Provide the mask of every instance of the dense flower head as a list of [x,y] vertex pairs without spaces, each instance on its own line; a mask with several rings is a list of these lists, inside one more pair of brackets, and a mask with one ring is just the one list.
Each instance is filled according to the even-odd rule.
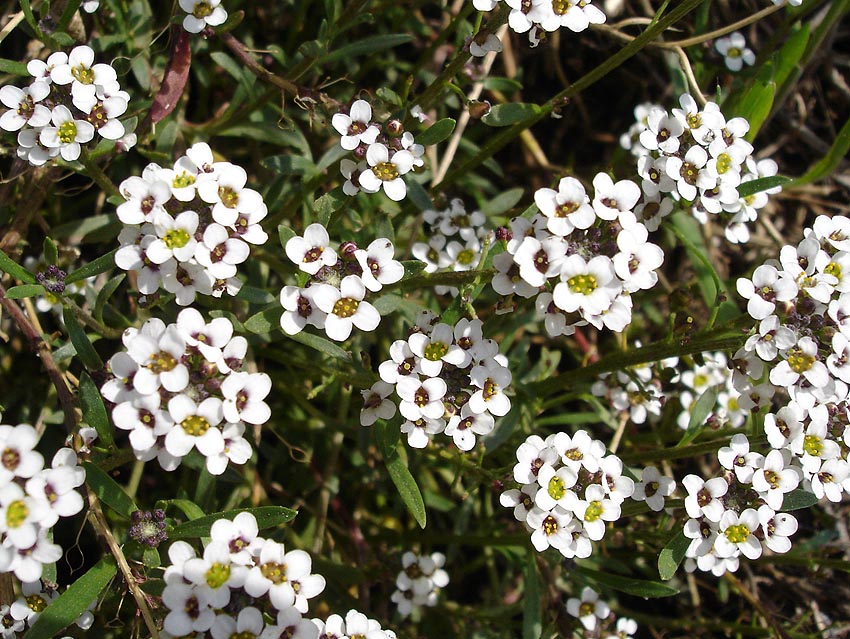
[[[451,200],[446,208],[440,210],[430,209],[423,212],[423,236],[427,240],[414,243],[412,250],[413,256],[425,263],[425,273],[470,271],[477,268],[481,259],[484,245],[492,242],[493,233],[486,224],[486,216],[479,210],[467,211],[462,199],[456,198]],[[458,288],[449,286],[435,286],[435,292],[440,295],[449,294],[453,296],[458,295]]]
[[[726,239],[734,244],[749,241],[748,225],[756,221],[759,210],[767,204],[767,195],[779,191],[779,187],[741,198],[737,187],[748,181],[777,174],[778,166],[771,160],[756,161],[752,154],[754,148],[745,139],[750,124],[742,117],[726,119],[716,103],[709,102],[701,108],[690,94],[683,94],[679,100],[680,107],[669,112],[659,105],[646,104],[634,109],[637,122],[621,139],[621,144],[636,156],[638,173],[641,179],[641,203],[653,204],[650,218],[659,215],[663,203],[665,214],[676,208],[687,210],[704,225],[711,216],[716,216],[724,226]],[[741,62],[746,58],[743,50],[736,61]],[[731,43],[726,51],[736,49]]]
[[492,340],[483,338],[482,320],[461,318],[453,326],[437,320],[433,314],[423,313],[407,340],[396,340],[390,347],[390,359],[379,365],[380,381],[364,394],[364,407],[361,413],[361,425],[371,425],[379,417],[390,420],[395,414],[395,405],[389,398],[393,390],[399,399],[398,410],[406,420],[401,426],[409,445],[415,448],[425,448],[436,434],[445,433],[461,451],[469,451],[476,445],[476,436],[486,436],[494,430],[496,417],[502,417],[510,411],[511,401],[505,392],[511,384],[512,377],[505,358],[498,353],[498,345]]
[[270,418],[270,410],[264,400],[271,389],[271,381],[267,374],[240,372],[248,345],[244,337],[233,336],[233,326],[228,319],[220,317],[207,322],[199,312],[192,308],[181,311],[175,323],[167,325],[159,319],[150,319],[139,329],[127,329],[122,337],[126,351],[117,352],[109,361],[111,377],[101,389],[104,398],[113,403],[112,416],[117,428],[128,431],[131,445],[137,458],[141,460],[156,459],[165,470],[174,470],[193,448],[206,457],[207,471],[221,475],[229,463],[243,464],[251,457],[252,448],[244,436],[246,423],[260,425]]
[[561,178],[557,189],[543,188],[535,192],[535,202],[540,212],[530,219],[514,218],[511,222],[507,251],[492,260],[497,273],[492,280],[493,289],[502,296],[537,297],[536,306],[550,336],[572,335],[577,327],[590,324],[599,329],[604,327],[621,333],[631,321],[631,293],[653,287],[657,281],[656,271],[665,258],[660,247],[648,241],[648,231],[635,217],[633,209],[640,196],[640,188],[629,180],[615,182],[606,174],[598,174],[594,179],[595,198],[589,197],[580,181],[571,177]]
[[49,467],[45,468],[43,455],[35,450],[39,437],[35,429],[30,424],[7,425],[0,425],[0,573],[11,572],[23,582],[36,582],[41,578],[44,565],[57,561],[62,555],[62,547],[52,542],[51,530],[60,518],[73,516],[83,508],[83,498],[76,489],[85,482],[85,470],[77,465],[77,455],[71,448],[62,448],[54,456]]
[[550,547],[557,549],[566,558],[586,558],[592,554],[592,541],[600,541],[604,536],[607,522],[614,522],[620,518],[622,503],[633,495],[635,484],[631,478],[623,474],[623,463],[614,455],[605,456],[605,446],[601,441],[593,439],[585,430],[579,430],[573,435],[563,432],[552,434],[544,439],[536,435],[531,435],[517,451],[517,463],[514,468],[514,479],[521,487],[502,492],[500,503],[504,506],[514,508],[514,516],[532,533],[531,542],[540,553]]
[[259,223],[267,216],[267,208],[259,192],[246,187],[247,175],[243,168],[230,163],[214,161],[212,150],[206,143],[196,143],[169,169],[150,163],[139,176],[131,176],[120,183],[119,190],[126,201],[117,207],[118,218],[126,225],[119,236],[120,247],[116,255],[116,264],[122,269],[137,273],[139,291],[144,295],[154,294],[161,288],[175,295],[177,303],[182,306],[190,305],[198,294],[220,297],[225,294],[236,295],[243,284],[237,276],[238,267],[248,259],[252,245],[263,245],[269,238]]
[[396,579],[396,589],[391,596],[391,600],[396,604],[399,612],[404,617],[409,616],[411,612],[424,606],[432,607],[437,604],[440,592],[449,582],[449,575],[443,568],[446,559],[444,554],[438,552],[421,555],[408,551],[402,555],[402,568]]
[[330,239],[326,228],[318,223],[312,223],[304,231],[304,235],[291,237],[285,245],[286,255],[301,271],[311,276],[304,286],[285,286],[280,292],[280,302],[284,309],[280,322],[283,330],[290,335],[297,334],[308,324],[324,330],[331,339],[342,341],[348,339],[354,327],[364,331],[374,331],[380,323],[380,314],[366,298],[367,294],[379,292],[384,286],[400,281],[404,274],[404,266],[394,258],[394,245],[389,239],[379,238],[373,241],[364,250],[351,241],[341,243],[338,250],[330,247]]
[[96,135],[106,140],[118,140],[126,134],[125,127],[118,119],[128,109],[129,95],[120,88],[115,70],[108,64],[94,62],[95,52],[84,44],[71,50],[69,54],[55,52],[46,61],[32,60],[26,67],[34,79],[29,86],[23,89],[9,84],[0,88],[0,102],[9,109],[0,116],[0,129],[18,133],[18,157],[38,167],[59,156],[69,162],[77,160],[82,153],[82,146],[92,141]]

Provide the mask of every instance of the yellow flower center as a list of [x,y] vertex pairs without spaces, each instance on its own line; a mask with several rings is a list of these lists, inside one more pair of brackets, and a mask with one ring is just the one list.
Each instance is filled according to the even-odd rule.
[[464,249],[458,254],[457,258],[457,262],[462,265],[468,265],[472,263],[475,256],[475,252],[470,249]]
[[448,352],[449,348],[445,343],[439,342],[433,342],[424,348],[424,357],[431,361],[439,361]]
[[236,208],[239,200],[239,194],[229,187],[223,186],[219,186],[218,193],[220,200],[225,207],[230,208]]
[[556,475],[551,478],[547,487],[547,491],[550,497],[555,500],[560,500],[566,494],[566,489],[564,481]]
[[[204,417],[197,415],[193,415],[188,417],[181,422],[181,426],[188,435],[195,436],[201,436],[209,430],[210,426],[209,422]],[[209,572],[207,577],[209,580]]]
[[16,500],[18,501],[11,502],[7,508],[6,519],[7,528],[18,528],[25,522],[29,512],[27,505],[23,500]]
[[593,501],[588,504],[584,517],[584,521],[590,522],[597,521],[601,516],[604,510],[600,501]]
[[390,162],[382,162],[371,168],[375,176],[382,181],[390,181],[399,177],[399,173],[395,165]]
[[801,374],[806,371],[810,370],[815,360],[814,356],[807,355],[798,349],[792,349],[792,350],[787,359],[790,368],[796,373]]
[[717,171],[719,174],[723,174],[727,172],[731,167],[733,163],[732,159],[729,155],[725,153],[721,153],[718,157],[716,163]]
[[33,594],[26,597],[25,596],[25,600],[29,609],[36,613],[40,613],[44,611],[47,607],[48,603],[44,598],[37,594]]
[[93,70],[82,65],[79,65],[71,69],[72,76],[81,84],[90,85],[94,83],[94,74]]
[[209,3],[205,2],[198,2],[193,9],[192,14],[195,18],[202,19],[210,15],[213,11],[213,7]]
[[808,435],[804,437],[803,450],[811,456],[818,457],[821,455],[823,448],[823,441],[818,437],[814,435]]
[[557,15],[563,15],[575,4],[569,0],[552,0],[552,6],[553,12]]
[[591,294],[598,287],[596,278],[592,275],[575,275],[567,280],[568,288],[574,293],[585,295]]
[[286,565],[271,562],[261,565],[261,574],[267,579],[276,584],[280,584],[287,581],[286,574]]
[[726,529],[725,534],[730,543],[737,544],[744,543],[751,533],[751,532],[747,526],[743,524],[740,524],[731,526]]
[[191,237],[189,233],[182,229],[172,229],[164,234],[163,241],[169,249],[180,248],[184,247],[190,241]]
[[214,562],[205,574],[206,582],[211,589],[217,589],[224,585],[229,579],[231,572],[230,566]]
[[355,314],[359,306],[359,301],[351,298],[340,298],[334,305],[331,313],[342,318],[349,318]]
[[61,124],[58,128],[58,136],[60,141],[64,144],[69,144],[75,141],[77,133],[77,128],[74,121],[68,121]]
[[195,177],[184,171],[181,175],[175,175],[172,184],[173,188],[185,188],[195,183]]
[[172,370],[177,366],[178,362],[170,353],[163,351],[159,352],[159,353],[152,355],[147,366],[153,373],[158,374]]

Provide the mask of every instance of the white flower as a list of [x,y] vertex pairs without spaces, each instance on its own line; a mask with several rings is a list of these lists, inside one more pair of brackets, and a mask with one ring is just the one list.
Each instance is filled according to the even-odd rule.
[[165,211],[161,211],[156,214],[154,221],[154,226],[157,237],[146,249],[146,256],[155,264],[162,265],[172,257],[181,262],[187,262],[195,255],[197,243],[195,233],[199,224],[199,215],[193,211],[183,211],[175,218]]
[[561,274],[561,280],[553,291],[553,301],[557,307],[569,313],[579,311],[586,316],[601,314],[609,308],[619,288],[615,280],[615,272],[611,259],[603,255],[597,255],[587,262],[577,253],[564,258]]
[[715,544],[715,551],[720,558],[733,557],[739,552],[751,560],[759,558],[762,553],[762,546],[754,534],[760,527],[759,515],[756,510],[750,508],[745,510],[740,514],[730,510],[725,511],[719,522],[719,532]]
[[362,426],[370,426],[376,422],[379,418],[387,420],[393,417],[396,413],[396,405],[387,398],[392,394],[395,388],[393,384],[380,380],[371,386],[370,389],[361,391],[364,402],[364,406],[360,414],[360,421]]
[[271,416],[271,411],[268,405],[263,401],[270,392],[272,385],[271,379],[266,373],[231,372],[221,385],[221,393],[223,397],[222,411],[225,421],[232,422],[244,421],[250,424],[260,425],[268,421]]
[[437,377],[442,370],[444,362],[459,367],[465,366],[468,362],[468,356],[466,352],[453,342],[453,328],[444,323],[438,323],[433,328],[429,336],[423,333],[412,333],[408,339],[410,349],[414,355],[418,357],[419,369],[422,374],[431,377]]
[[405,421],[401,426],[401,432],[407,435],[408,446],[419,449],[424,448],[429,444],[431,435],[442,433],[446,427],[446,423],[444,419],[430,419],[422,417],[418,419]]
[[67,161],[72,161],[79,158],[81,151],[80,143],[89,142],[94,136],[94,126],[85,120],[77,120],[66,106],[60,104],[54,107],[51,113],[52,126],[44,126],[39,135],[39,141],[47,148],[58,148],[61,156]]
[[474,447],[476,439],[474,435],[486,435],[493,431],[495,421],[489,413],[475,413],[467,402],[462,408],[460,414],[451,417],[445,429],[445,434],[451,436],[456,446],[463,451],[469,451]]
[[280,301],[284,311],[280,320],[281,327],[289,335],[297,334],[308,324],[324,330],[326,315],[315,303],[312,296],[317,288],[311,287],[303,289],[295,286],[286,286],[281,290]]
[[570,177],[564,177],[559,182],[558,191],[546,188],[537,190],[534,197],[536,205],[547,219],[547,227],[553,234],[563,237],[572,232],[575,228],[586,229],[592,225],[596,218],[596,213],[590,204],[583,185],[577,179]]
[[745,484],[751,483],[756,468],[761,467],[764,461],[764,457],[758,453],[749,451],[749,442],[747,436],[739,433],[733,436],[729,446],[720,448],[717,454],[719,462],[725,469],[734,471],[738,481]]
[[216,616],[203,594],[192,586],[181,582],[167,583],[162,595],[163,604],[170,610],[163,623],[163,629],[173,636],[180,637],[193,634],[195,632],[204,632],[210,629]]
[[668,157],[665,166],[665,170],[668,176],[675,181],[678,192],[683,199],[690,201],[696,200],[698,193],[698,189],[709,189],[714,188],[717,182],[705,168],[708,161],[709,155],[703,147],[695,145],[688,149],[683,159],[673,155]]
[[477,57],[484,57],[490,52],[495,52],[497,53],[502,51],[502,44],[498,37],[494,34],[488,33],[482,43],[477,42],[475,37],[469,42],[469,51],[472,56]]
[[84,45],[76,47],[71,51],[65,64],[57,64],[50,72],[50,77],[53,82],[60,85],[72,84],[71,89],[75,104],[79,98],[90,103],[96,92],[98,86],[111,90],[116,83],[117,75],[114,69],[110,65],[101,63],[94,65],[94,51],[89,47]]
[[601,540],[604,535],[606,521],[616,521],[620,516],[620,505],[614,500],[606,498],[604,489],[599,484],[592,484],[585,489],[585,499],[575,501],[572,507],[575,514],[576,519],[581,520],[589,538],[595,541]]
[[361,143],[369,145],[374,144],[381,130],[376,125],[371,123],[372,111],[370,104],[364,100],[356,100],[351,106],[349,114],[337,113],[332,117],[332,126],[342,136],[340,143],[343,149],[351,151],[357,148]]
[[16,426],[0,425],[0,467],[0,486],[6,485],[17,477],[29,479],[44,468],[44,457],[33,449],[39,440],[36,430],[28,424],[20,424]]
[[224,23],[227,19],[228,15],[225,9],[220,6],[222,0],[179,0],[178,5],[189,15],[185,16],[182,24],[184,29],[190,33],[198,33],[208,27],[218,26]]
[[216,279],[225,279],[236,276],[237,271],[237,265],[246,261],[250,253],[250,246],[240,238],[231,236],[229,229],[217,223],[212,223],[207,226],[203,234],[203,241],[196,244],[194,256],[197,261],[206,268],[212,277]]
[[36,128],[44,127],[49,124],[52,115],[49,108],[39,103],[50,94],[50,85],[45,82],[33,82],[29,87],[22,89],[9,85],[0,88],[0,102],[10,109],[0,117],[0,128],[9,131],[18,131],[26,125]]
[[650,151],[659,151],[670,154],[674,153],[679,150],[680,138],[684,132],[683,122],[668,113],[661,107],[652,109],[647,117],[647,128],[640,135],[640,144]]
[[732,71],[740,71],[744,64],[750,66],[754,64],[755,60],[755,55],[752,50],[746,47],[746,41],[743,35],[739,32],[734,32],[728,36],[718,39],[715,43],[715,48],[720,54],[724,56],[724,61],[727,68]]
[[236,564],[231,564],[229,548],[223,542],[211,542],[205,547],[203,557],[196,557],[188,559],[183,565],[183,577],[194,585],[197,593],[201,594],[212,608],[221,608],[229,604],[231,596],[231,589],[240,588],[244,583],[248,570],[243,566]]
[[25,492],[21,486],[16,483],[11,483],[0,487],[0,531],[3,535],[4,546],[23,550],[28,549],[36,544],[43,519],[49,521],[53,516],[43,492],[39,499]]
[[772,551],[778,553],[787,553],[791,548],[791,543],[789,537],[797,531],[798,527],[798,522],[794,516],[786,513],[776,513],[768,505],[763,505],[758,510],[759,520],[764,537],[764,544]]
[[634,224],[635,220],[632,210],[641,196],[641,190],[639,186],[630,180],[621,180],[615,183],[607,173],[598,173],[593,180],[594,193],[593,207],[596,213],[601,219],[610,220],[619,220],[624,227],[629,227]]
[[236,619],[228,614],[218,614],[210,629],[210,633],[214,639],[228,639],[235,637],[256,638],[262,636],[265,630],[265,624],[262,611],[253,607],[247,607],[240,610]]
[[250,570],[243,587],[251,597],[258,597],[267,593],[273,606],[279,610],[295,607],[302,614],[307,612],[308,606],[307,600],[321,593],[325,587],[325,580],[323,576],[310,574],[312,565],[310,555],[303,550],[294,550],[286,552],[282,544],[267,540],[263,546],[255,566]]
[[719,522],[725,510],[721,498],[727,493],[729,486],[725,479],[721,477],[712,478],[706,481],[696,475],[691,474],[686,476],[682,481],[682,485],[687,489],[688,495],[685,499],[685,505],[688,515],[695,519],[703,516],[713,522]]
[[353,326],[365,331],[375,330],[380,322],[380,314],[372,305],[364,300],[366,289],[361,279],[355,275],[349,275],[342,279],[339,289],[327,284],[314,285],[313,299],[317,307],[327,314],[325,321],[325,330],[329,338],[339,341],[344,341],[349,337]]
[[567,602],[567,611],[570,615],[579,619],[585,629],[592,632],[596,627],[599,620],[605,619],[610,614],[610,609],[606,603],[599,600],[599,595],[589,587],[585,587],[582,591],[581,598],[570,598]]
[[442,401],[447,391],[447,384],[440,378],[428,378],[422,381],[412,376],[407,376],[399,379],[396,385],[396,392],[402,400],[399,405],[399,410],[406,419],[414,422],[422,418],[433,420],[442,419],[445,409]]
[[380,190],[382,186],[387,196],[394,201],[401,201],[406,195],[406,185],[400,176],[409,172],[413,167],[415,158],[411,152],[406,150],[397,151],[390,157],[389,150],[385,145],[378,143],[369,144],[366,154],[366,159],[370,168],[362,173],[359,178],[360,186],[366,192],[374,193]]
[[547,512],[558,506],[570,511],[576,497],[575,493],[570,489],[574,487],[578,479],[578,474],[571,468],[567,466],[556,468],[548,463],[540,467],[536,479],[540,489],[535,493],[534,502],[537,507]]
[[224,226],[233,226],[241,214],[248,214],[264,207],[262,197],[257,191],[245,187],[247,180],[247,172],[241,167],[228,163],[220,163],[216,166],[217,175],[215,180],[209,180],[199,181],[197,185],[197,193],[203,201],[214,205],[212,212],[213,220]]
[[510,410],[512,404],[503,391],[511,384],[512,378],[511,371],[493,358],[474,366],[469,374],[471,383],[479,389],[469,398],[469,406],[475,413],[483,413],[488,411],[494,415],[500,417],[506,415]]
[[330,240],[326,228],[318,223],[313,223],[306,228],[303,237],[297,236],[291,238],[286,242],[285,250],[287,257],[303,271],[313,275],[325,266],[332,266],[337,263],[338,257],[335,251],[329,247]]
[[166,434],[165,445],[168,452],[176,457],[185,457],[194,447],[205,456],[220,454],[224,449],[225,445],[221,430],[217,427],[222,420],[222,400],[210,396],[197,405],[188,395],[180,394],[172,398],[168,403],[168,410],[176,425]]
[[668,477],[662,476],[656,467],[652,466],[648,466],[642,471],[641,481],[636,484],[631,498],[637,501],[645,501],[648,507],[655,512],[659,512],[664,509],[665,498],[671,494],[674,490],[676,485],[674,480]]
[[382,286],[398,282],[404,275],[404,267],[400,262],[394,259],[394,247],[392,242],[385,238],[378,238],[370,243],[366,250],[360,249],[356,250],[354,254],[363,271],[361,277],[366,288],[373,292],[381,291]]
[[572,513],[558,506],[550,511],[543,510],[535,506],[528,514],[526,521],[527,525],[532,529],[531,542],[537,551],[542,552],[551,546],[557,549],[565,548],[569,544],[572,537],[572,532],[569,526],[572,520]]

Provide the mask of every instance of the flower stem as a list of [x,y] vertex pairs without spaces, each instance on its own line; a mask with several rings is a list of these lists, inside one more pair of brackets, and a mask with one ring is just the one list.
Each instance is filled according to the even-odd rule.
[[107,197],[115,195],[120,195],[120,191],[110,179],[106,175],[103,171],[93,160],[86,149],[82,149],[80,159],[85,168],[88,175],[107,195]]

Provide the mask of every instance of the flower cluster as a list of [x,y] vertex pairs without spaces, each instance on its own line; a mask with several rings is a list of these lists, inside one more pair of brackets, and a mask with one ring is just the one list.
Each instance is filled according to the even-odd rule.
[[424,146],[415,143],[412,133],[405,131],[399,120],[390,120],[382,124],[372,121],[372,107],[366,100],[356,100],[347,112],[336,113],[332,119],[332,125],[341,136],[340,144],[343,149],[352,152],[357,161],[345,158],[341,161],[340,170],[346,181],[342,189],[347,195],[353,196],[360,192],[375,193],[381,190],[392,200],[401,201],[406,196],[407,188],[402,176],[425,164],[421,157],[424,153]]
[[[479,211],[467,212],[462,200],[456,198],[451,201],[448,208],[441,210],[427,210],[422,214],[425,225],[424,233],[428,241],[414,243],[412,250],[413,256],[426,264],[425,273],[431,273],[442,271],[462,272],[475,269],[480,263],[482,244],[491,241],[492,232],[485,226],[486,219],[483,213]],[[449,286],[436,286],[435,290],[439,295],[446,294],[457,295],[457,289]]]
[[128,431],[131,445],[137,458],[146,461],[156,458],[163,469],[172,471],[193,448],[206,457],[206,468],[211,474],[222,475],[229,462],[243,465],[251,456],[253,449],[243,435],[247,424],[262,425],[270,418],[270,410],[264,400],[271,388],[271,378],[264,373],[241,372],[248,342],[241,336],[233,337],[233,326],[227,318],[216,318],[208,323],[198,311],[192,308],[181,311],[176,323],[167,325],[158,318],[148,319],[140,329],[128,328],[122,338],[126,351],[117,352],[108,362],[112,377],[101,388],[103,397],[114,404],[112,415],[116,428]]
[[221,5],[221,0],[178,0],[179,7],[188,14],[184,18],[182,23],[183,27],[187,32],[195,34],[203,31],[208,28],[222,25],[227,19],[228,15],[225,9]]
[[437,552],[427,555],[421,555],[408,551],[402,557],[403,569],[399,573],[396,579],[396,589],[391,596],[391,600],[397,605],[399,613],[406,618],[413,610],[423,606],[432,607],[436,605],[440,590],[448,584],[449,580],[448,574],[443,568],[445,561],[445,555]]
[[668,212],[674,207],[688,210],[701,223],[706,223],[710,215],[719,216],[724,225],[726,238],[734,244],[749,241],[748,225],[757,219],[758,211],[767,204],[768,194],[778,192],[780,186],[745,198],[739,195],[738,188],[741,184],[758,178],[776,175],[779,167],[771,160],[756,161],[752,155],[753,146],[744,139],[750,127],[746,119],[737,117],[727,121],[716,102],[708,102],[702,109],[691,95],[683,94],[679,101],[680,107],[669,112],[657,105],[642,105],[635,110],[639,133],[622,136],[621,143],[638,157],[637,168],[641,178],[645,215],[662,211]]
[[380,314],[374,306],[364,299],[368,292],[378,292],[386,285],[400,281],[404,274],[404,266],[394,258],[394,244],[386,238],[377,238],[365,249],[360,249],[354,242],[343,242],[337,251],[329,246],[330,240],[326,228],[317,222],[306,227],[303,236],[290,237],[285,246],[286,256],[311,278],[304,287],[286,286],[281,290],[280,301],[284,309],[280,321],[282,329],[289,335],[297,334],[308,324],[325,331],[330,338],[340,342],[348,339],[354,326],[363,331],[374,331],[380,322]]
[[[316,639],[318,634],[311,621],[301,618],[308,610],[308,601],[325,590],[325,578],[313,573],[311,556],[303,550],[286,550],[284,545],[258,536],[259,529],[255,517],[249,513],[240,513],[232,520],[220,519],[212,525],[202,556],[197,556],[194,548],[185,541],[177,541],[169,547],[168,554],[171,564],[164,573],[165,587],[161,600],[169,610],[163,624],[165,632],[174,637],[211,635],[214,639],[227,638],[249,632],[255,637],[299,636]],[[263,616],[265,612],[274,622],[267,624]],[[246,598],[250,598],[251,606],[245,605]]]
[[733,436],[729,446],[720,449],[717,454],[719,462],[726,472],[721,476],[706,480],[696,475],[688,475],[681,481],[688,494],[684,502],[689,518],[684,527],[684,533],[691,541],[686,553],[685,569],[710,571],[717,576],[738,570],[741,555],[750,559],[759,559],[765,547],[777,553],[787,552],[791,547],[790,537],[797,529],[797,521],[792,515],[780,511],[786,494],[798,486],[800,479],[799,472],[791,463],[791,455],[776,449],[765,456],[751,450],[747,436],[740,434]]
[[23,89],[10,85],[0,87],[0,102],[10,109],[0,116],[0,129],[18,132],[18,157],[38,167],[58,156],[67,161],[78,160],[83,144],[93,141],[96,133],[106,140],[117,140],[125,135],[125,126],[117,119],[127,111],[130,96],[120,88],[115,70],[108,64],[94,62],[94,52],[89,46],[77,46],[68,54],[56,51],[44,61],[36,59],[27,63],[27,69],[34,79],[28,87]]
[[435,434],[443,433],[452,438],[455,445],[462,451],[470,451],[476,444],[476,435],[483,436],[493,431],[496,417],[502,417],[510,411],[511,403],[505,392],[512,382],[512,376],[505,357],[499,353],[497,342],[483,337],[481,320],[460,319],[454,326],[438,321],[436,314],[426,311],[421,314],[408,339],[394,341],[390,348],[390,358],[379,366],[380,380],[363,392],[364,404],[360,419],[363,426],[372,425],[378,418],[389,419],[395,415],[396,407],[389,397],[394,391],[400,400],[398,410],[406,420],[400,430],[407,435],[408,444],[415,448],[425,448]]
[[[5,639],[14,639],[32,627],[49,604],[59,596],[55,586],[47,587],[37,578],[31,582],[25,581],[21,583],[21,596],[9,605],[3,605],[0,609],[0,635]],[[96,600],[91,602],[89,609],[82,613],[73,623],[83,630],[90,629],[94,621],[94,616],[91,610],[96,604]]]
[[620,518],[622,502],[633,495],[635,482],[623,474],[623,464],[616,455],[605,455],[605,446],[601,441],[592,439],[586,431],[580,430],[571,436],[563,432],[553,434],[544,439],[536,435],[530,435],[517,450],[517,463],[513,469],[514,480],[522,487],[504,492],[500,498],[501,505],[514,508],[514,517],[532,531],[531,540],[535,548],[541,552],[550,547],[557,548],[566,558],[588,558],[592,551],[591,541],[600,541],[604,536],[607,522],[613,522]]
[[630,294],[654,286],[657,281],[656,269],[662,265],[664,255],[659,246],[648,242],[648,229],[637,219],[633,210],[640,196],[640,187],[627,179],[614,183],[607,174],[598,173],[593,181],[595,192],[592,202],[580,181],[571,177],[561,178],[557,190],[545,188],[535,192],[535,202],[540,211],[531,219],[513,218],[509,229],[498,234],[508,239],[506,252],[496,256],[492,262],[497,272],[492,281],[493,290],[504,296],[536,297],[536,308],[544,319],[547,332],[552,336],[573,334],[576,328],[587,324],[620,332],[630,323],[632,304]]
[[666,397],[662,391],[661,384],[650,365],[630,367],[627,371],[619,371],[601,374],[598,380],[592,385],[591,390],[594,396],[605,398],[608,404],[622,415],[627,415],[630,421],[636,424],[643,424],[648,421],[652,422],[660,416]]
[[[529,39],[535,46],[543,32],[553,32],[563,27],[575,32],[585,31],[591,24],[603,24],[606,20],[605,13],[592,4],[592,0],[583,0],[579,2],[572,0],[504,0],[511,10],[508,19],[509,26],[517,33],[529,33]],[[491,11],[498,5],[499,0],[473,0],[474,7],[480,11]]]
[[765,417],[765,433],[772,448],[792,457],[805,480],[804,486],[820,497],[839,502],[843,492],[850,494],[850,434],[847,402],[850,397],[850,243],[850,218],[819,216],[797,246],[787,245],[781,249],[779,262],[771,261],[756,268],[751,278],[740,278],[737,283],[738,293],[747,300],[747,312],[757,323],[743,347],[735,355],[735,370],[733,381],[743,396],[764,396],[776,392],[789,400],[776,412]]
[[156,508],[153,512],[137,510],[131,513],[132,526],[128,530],[129,537],[138,543],[151,548],[155,548],[166,540],[168,536],[164,510]]
[[583,628],[583,637],[603,637],[607,639],[631,639],[637,631],[637,624],[634,620],[627,618],[616,619],[611,613],[609,605],[605,602],[599,599],[599,594],[589,587],[584,587],[580,598],[575,597],[568,599],[566,606],[568,614],[578,619]]
[[210,147],[204,143],[196,143],[169,169],[150,163],[140,176],[133,176],[121,182],[120,191],[125,200],[117,209],[118,218],[126,225],[119,236],[120,247],[114,260],[121,269],[138,273],[138,288],[143,295],[154,295],[160,287],[174,294],[179,305],[186,306],[193,302],[197,294],[219,296],[237,294],[243,284],[236,276],[238,265],[246,261],[250,253],[250,245],[263,245],[269,237],[259,224],[268,212],[261,195],[255,190],[246,187],[247,174],[243,168],[228,162],[215,162]]
[[177,541],[169,547],[168,554],[171,564],[165,571],[162,602],[169,611],[163,624],[165,638],[188,636],[222,639],[251,636],[260,639],[291,637],[295,639],[343,639],[358,636],[380,639],[395,639],[393,631],[382,630],[377,622],[354,610],[349,611],[345,618],[333,614],[325,621],[303,618],[309,608],[309,601],[324,590],[326,583],[324,576],[312,573],[312,559],[304,550],[287,550],[283,544],[258,536],[258,523],[251,513],[239,513],[233,520],[221,519],[213,524],[201,556],[185,541]]
[[76,489],[85,482],[85,470],[77,465],[77,455],[71,448],[62,448],[53,457],[50,468],[44,468],[44,457],[34,449],[39,439],[35,429],[26,423],[15,426],[0,424],[0,573],[12,572],[23,582],[37,582],[41,577],[44,564],[56,562],[62,555],[62,548],[51,541],[50,530],[61,517],[70,517],[83,509],[83,498]]
[[688,428],[694,406],[699,398],[710,392],[715,396],[716,400],[707,419],[707,424],[716,429],[724,426],[741,427],[752,410],[764,405],[773,395],[772,389],[761,387],[754,393],[744,394],[734,385],[732,372],[727,361],[726,355],[720,352],[702,354],[702,363],[694,363],[693,367],[685,370],[672,380],[684,387],[679,396],[682,408],[677,418],[677,425],[683,430]]

